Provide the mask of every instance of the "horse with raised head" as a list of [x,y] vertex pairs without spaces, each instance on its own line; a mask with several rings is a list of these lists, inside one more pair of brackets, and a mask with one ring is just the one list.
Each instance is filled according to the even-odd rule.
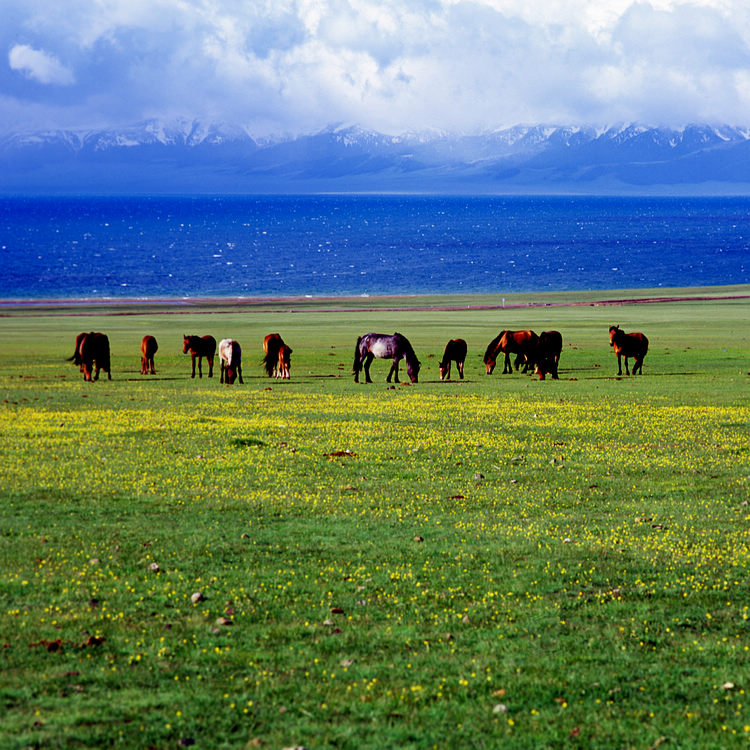
[[148,374],[150,368],[150,374],[155,374],[154,356],[158,349],[158,344],[156,338],[150,334],[143,337],[141,344],[141,374],[144,375]]
[[101,369],[107,372],[108,380],[111,380],[110,349],[108,337],[104,334],[99,332],[90,332],[82,335],[78,351],[80,365],[85,381],[89,382],[98,380]]
[[552,330],[554,331],[545,331],[540,334],[536,350],[532,356],[534,361],[535,371],[541,381],[545,378],[545,374],[551,374],[552,379],[559,379],[558,374],[558,366],[563,344],[563,340],[561,332]]
[[196,358],[197,359],[199,376],[202,378],[202,358],[205,357],[209,367],[208,378],[212,377],[213,373],[213,362],[216,350],[216,341],[214,337],[210,335],[206,335],[202,337],[195,335],[184,335],[183,350],[184,355],[190,352],[192,363],[192,371],[191,378],[195,377]]
[[527,372],[530,365],[530,359],[538,345],[538,337],[536,333],[530,330],[513,331],[503,330],[498,336],[489,343],[484,356],[487,376],[493,373],[499,354],[505,354],[503,374],[514,372],[510,360],[510,354],[518,354],[515,365],[518,370],[522,357],[524,361],[523,372]]
[[262,360],[263,365],[268,377],[278,377],[279,349],[285,344],[279,333],[273,333],[265,336],[263,342],[264,356]]
[[229,338],[221,340],[218,349],[220,368],[220,383],[225,383],[231,386],[239,377],[239,384],[245,384],[242,377],[241,358],[241,348],[238,342]]
[[465,361],[467,354],[467,345],[464,339],[450,339],[447,344],[442,359],[439,364],[439,372],[441,380],[450,380],[451,368],[451,362],[455,361],[461,380],[464,376],[463,371]]
[[419,370],[421,365],[408,339],[399,333],[388,335],[373,333],[369,333],[358,337],[355,349],[353,369],[355,382],[359,382],[359,373],[364,368],[366,383],[372,383],[369,371],[373,358],[391,358],[393,361],[386,381],[391,383],[391,377],[395,376],[395,382],[399,383],[398,366],[401,359],[406,359],[408,375],[412,383],[417,383]]
[[643,333],[635,332],[630,334],[626,333],[618,326],[613,325],[609,327],[610,346],[613,348],[618,360],[618,375],[622,375],[621,358],[624,357],[626,374],[631,375],[628,366],[628,358],[632,357],[635,362],[632,370],[632,374],[642,374],[642,364],[648,350],[649,343],[647,338]]
[[276,378],[286,379],[290,379],[290,369],[291,355],[293,351],[287,344],[282,343],[278,350],[278,361],[276,369]]

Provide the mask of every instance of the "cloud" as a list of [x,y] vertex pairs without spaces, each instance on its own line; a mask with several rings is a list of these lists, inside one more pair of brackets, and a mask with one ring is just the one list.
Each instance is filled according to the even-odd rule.
[[[37,83],[67,85],[68,100],[48,86],[51,122],[67,110],[95,122],[130,123],[148,117],[182,116],[233,121],[258,134],[310,132],[335,122],[350,122],[392,133],[430,128],[471,131],[531,122],[604,125],[625,120],[677,126],[694,121],[718,121],[750,126],[750,9],[744,0],[550,0],[535,4],[524,0],[108,0],[107,4],[80,0],[25,0],[24,4],[1,0],[12,12],[0,35],[11,50],[9,67]],[[32,99],[40,113],[45,101],[38,87],[22,89],[0,71],[0,93],[22,104]]]
[[43,84],[71,85],[75,82],[75,78],[71,70],[66,67],[54,56],[41,50],[37,50],[25,44],[17,44],[10,49],[9,56],[10,69],[23,73],[26,77]]

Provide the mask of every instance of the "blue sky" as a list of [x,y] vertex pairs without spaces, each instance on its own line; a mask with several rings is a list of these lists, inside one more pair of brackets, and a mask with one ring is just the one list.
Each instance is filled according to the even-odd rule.
[[678,126],[694,122],[750,126],[750,4],[743,0],[714,0],[633,2],[626,0],[177,0],[0,0],[0,132],[46,128],[93,128],[133,124],[146,118],[192,118],[238,124],[256,136],[307,133],[338,123],[355,124],[389,133],[434,129],[469,132],[526,123],[608,125],[625,122]]

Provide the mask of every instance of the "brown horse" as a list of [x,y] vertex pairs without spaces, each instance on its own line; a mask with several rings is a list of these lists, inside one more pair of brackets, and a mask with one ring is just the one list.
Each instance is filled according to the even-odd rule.
[[283,342],[278,351],[278,364],[276,370],[276,378],[290,379],[290,360],[293,349],[284,343]]
[[545,331],[540,334],[538,344],[535,353],[533,354],[535,369],[535,373],[538,374],[540,380],[545,379],[545,374],[550,373],[553,379],[558,379],[558,366],[563,344],[562,335],[557,331]]
[[631,375],[628,366],[628,358],[632,357],[635,361],[632,371],[633,375],[637,374],[642,374],[642,364],[648,350],[648,339],[643,333],[637,332],[628,334],[623,331],[617,326],[609,326],[610,346],[613,348],[618,360],[618,375],[622,375],[621,357],[625,357],[625,366],[626,374]]
[[232,339],[227,338],[222,340],[219,344],[220,382],[229,385],[233,385],[238,376],[240,384],[245,384],[242,377],[241,358],[241,348],[239,343]]
[[[279,374],[279,354],[281,347],[286,344],[278,333],[273,333],[265,336],[263,344],[264,354],[262,361],[263,365],[268,377],[282,377]],[[291,353],[291,349],[288,351]]]
[[191,378],[195,377],[196,358],[198,362],[199,377],[202,377],[202,358],[206,357],[209,367],[208,378],[212,377],[213,373],[213,362],[216,349],[216,341],[214,337],[210,335],[206,335],[202,337],[195,335],[184,335],[183,349],[183,353],[187,354],[190,350],[192,362],[192,371]]
[[487,375],[492,374],[499,354],[503,352],[505,356],[503,374],[514,372],[510,362],[510,355],[514,353],[519,355],[516,359],[516,370],[519,366],[521,358],[524,357],[524,367],[523,372],[527,372],[530,365],[530,359],[537,347],[539,338],[536,333],[530,330],[513,331],[503,330],[496,338],[491,341],[486,350],[484,357]]
[[441,380],[450,380],[451,368],[451,362],[455,360],[461,380],[464,376],[463,372],[464,364],[467,354],[467,345],[464,339],[448,340],[442,359],[439,364],[439,372]]
[[83,335],[80,341],[78,353],[85,382],[97,381],[101,370],[107,372],[108,380],[111,380],[110,350],[108,337],[104,334],[99,332],[91,332]]
[[144,375],[148,374],[150,368],[150,374],[155,374],[154,356],[158,349],[158,344],[156,338],[151,335],[147,335],[142,339],[141,346],[141,374]]

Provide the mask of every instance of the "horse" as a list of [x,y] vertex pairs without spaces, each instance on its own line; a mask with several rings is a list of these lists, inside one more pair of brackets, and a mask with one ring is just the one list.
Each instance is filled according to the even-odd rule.
[[208,378],[212,377],[213,373],[213,362],[216,349],[216,341],[214,337],[210,335],[200,337],[196,335],[184,335],[183,349],[183,353],[187,354],[190,350],[192,362],[192,371],[191,378],[195,378],[196,357],[198,361],[198,367],[199,377],[202,377],[202,358],[206,357],[209,367]]
[[[280,348],[285,344],[279,333],[273,333],[265,336],[263,344],[264,354],[262,362],[268,377],[281,377],[279,374],[279,356]],[[292,353],[290,348],[289,353]]]
[[110,349],[108,337],[104,334],[99,332],[89,332],[82,335],[78,350],[84,381],[90,382],[98,380],[101,369],[107,372],[108,380],[111,380]]
[[536,350],[532,355],[535,367],[535,372],[539,377],[540,380],[544,380],[547,373],[551,374],[552,379],[559,379],[558,374],[558,366],[563,344],[562,336],[559,331],[545,331],[540,334],[538,344]]
[[648,350],[648,339],[643,333],[637,332],[628,334],[621,330],[619,326],[613,325],[609,327],[610,345],[613,348],[618,360],[618,376],[622,376],[621,357],[625,357],[625,368],[627,376],[631,374],[628,367],[628,358],[632,357],[635,361],[632,371],[633,375],[637,374],[642,374],[642,364]]
[[83,339],[87,334],[86,332],[82,332],[77,335],[75,342],[74,354],[71,357],[67,358],[67,361],[72,361],[75,365],[79,367],[79,371],[83,372],[83,367],[80,355],[80,347]]
[[467,345],[464,339],[450,339],[447,344],[442,359],[439,364],[439,372],[441,380],[450,380],[451,368],[451,362],[455,360],[461,380],[464,377],[463,372],[464,364],[467,354]]
[[530,365],[530,357],[537,348],[539,338],[536,333],[530,330],[513,331],[505,330],[489,343],[484,356],[484,360],[487,375],[492,375],[498,356],[502,351],[505,355],[503,374],[514,372],[510,362],[510,356],[513,352],[518,355],[515,364],[517,370],[520,366],[521,356],[524,356],[524,367],[523,372],[527,372]]
[[278,364],[276,370],[276,378],[290,379],[290,359],[293,350],[287,344],[282,343],[278,351]]
[[238,376],[239,378],[239,384],[245,384],[242,377],[241,358],[241,348],[238,342],[229,338],[221,340],[218,348],[220,367],[220,383],[226,383],[228,385],[233,385]]
[[150,334],[143,337],[141,344],[141,375],[147,375],[150,368],[150,374],[155,374],[154,356],[158,349],[158,344],[156,338]]
[[371,383],[369,369],[374,357],[383,358],[392,358],[393,362],[386,380],[389,384],[393,375],[395,382],[399,383],[398,366],[401,359],[405,359],[407,364],[407,373],[412,383],[417,383],[419,370],[421,365],[409,341],[401,334],[396,332],[392,335],[370,333],[358,337],[355,349],[353,369],[355,382],[359,382],[359,372],[364,368],[366,383]]

